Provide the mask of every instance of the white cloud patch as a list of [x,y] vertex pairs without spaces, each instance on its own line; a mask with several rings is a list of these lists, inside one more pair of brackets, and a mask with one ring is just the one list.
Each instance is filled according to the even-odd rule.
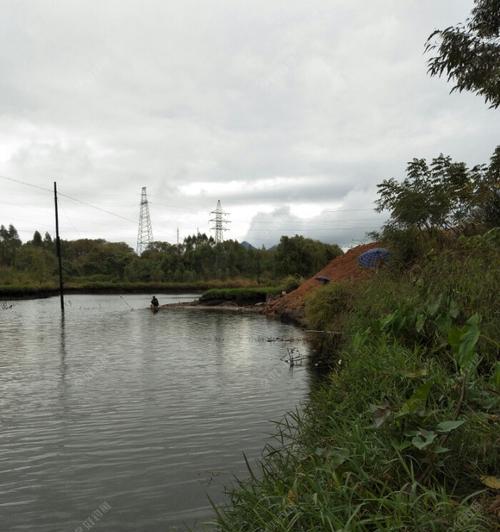
[[[219,198],[231,213],[233,238],[247,238],[255,244],[276,243],[281,233],[298,228],[304,234],[345,244],[363,237],[365,226],[379,222],[372,209],[376,185],[382,178],[402,176],[407,161],[414,157],[433,157],[442,152],[473,164],[487,161],[499,139],[498,111],[489,110],[481,99],[471,94],[450,94],[446,81],[428,78],[423,48],[427,36],[435,29],[464,20],[471,10],[472,0],[410,1],[315,0],[257,1],[230,0],[168,2],[149,0],[144,2],[105,0],[98,2],[8,0],[2,3],[0,63],[0,174],[50,188],[56,178],[62,191],[135,221],[141,186],[148,185],[155,238],[174,241],[178,225],[182,234],[209,229],[209,214]],[[53,227],[51,194],[2,180],[0,223],[22,226],[25,239],[36,229]],[[62,199],[64,237],[100,237],[134,242],[137,227],[131,223],[66,199]],[[352,209],[339,219],[327,212],[340,206]]]

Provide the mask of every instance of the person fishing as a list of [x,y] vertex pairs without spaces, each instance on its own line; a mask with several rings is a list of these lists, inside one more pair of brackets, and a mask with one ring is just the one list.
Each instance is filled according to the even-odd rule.
[[159,302],[155,295],[154,297],[153,295],[151,302],[151,307],[153,311],[157,311],[159,308]]

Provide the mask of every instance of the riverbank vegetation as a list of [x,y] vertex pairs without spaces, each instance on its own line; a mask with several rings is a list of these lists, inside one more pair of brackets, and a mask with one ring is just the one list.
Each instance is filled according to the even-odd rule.
[[[204,289],[222,287],[242,288],[247,286],[268,285],[277,285],[290,276],[298,279],[312,274],[342,252],[339,247],[299,236],[291,237],[283,236],[274,249],[259,249],[230,240],[216,244],[213,238],[200,234],[188,237],[178,246],[163,242],[155,242],[138,257],[127,244],[85,239],[70,241],[62,240],[63,270],[66,286],[73,290],[90,291],[100,291],[181,290]],[[0,293],[7,294],[24,292],[34,294],[49,291],[57,287],[55,246],[51,236],[46,232],[44,239],[37,230],[30,241],[22,243],[15,228],[0,226]]]
[[[314,291],[306,301],[305,311],[308,327],[326,332],[315,341],[320,362],[329,367],[326,382],[315,389],[304,411],[291,413],[277,425],[277,438],[267,447],[258,469],[232,489],[230,506],[217,509],[219,529],[226,531],[284,530],[313,531],[492,531],[500,525],[499,431],[500,411],[500,311],[498,305],[500,279],[500,147],[496,148],[489,165],[469,167],[441,155],[429,163],[421,158],[410,162],[403,180],[386,179],[379,186],[378,208],[390,212],[388,224],[374,238],[391,251],[391,260],[370,277],[347,283],[331,283]],[[427,49],[437,54],[428,61],[430,75],[445,75],[455,84],[453,90],[478,92],[495,109],[499,104],[498,61],[500,49],[500,4],[498,0],[478,0],[467,23],[431,34]]]
[[[498,294],[500,286],[500,230],[483,226],[476,235],[436,235],[431,232],[420,232],[418,242],[404,240],[402,234],[392,241],[394,225],[387,226],[386,242],[399,258],[369,279],[353,284],[331,284],[317,290],[307,301],[306,314],[310,327],[342,332],[326,336],[320,346],[322,357],[329,363],[330,371],[327,383],[315,392],[304,413],[292,413],[279,426],[277,441],[267,449],[259,472],[232,492],[232,508],[219,512],[219,526],[224,530],[429,530],[492,531],[500,507],[498,470],[500,387]],[[406,248],[416,245],[411,263],[402,264],[399,259]]]
[[500,518],[499,438],[500,404],[500,311],[497,303],[500,284],[500,148],[496,149],[489,164],[472,168],[440,155],[429,164],[417,158],[408,164],[407,175],[402,181],[386,180],[379,185],[378,207],[389,210],[390,219],[377,237],[391,252],[392,259],[371,277],[348,283],[331,283],[314,291],[306,301],[305,314],[309,328],[326,331],[315,340],[320,362],[329,366],[327,382],[314,391],[305,411],[292,413],[278,425],[277,440],[267,448],[259,470],[231,492],[231,507],[217,510],[221,530],[362,530],[492,531]]
[[218,304],[227,302],[231,302],[240,305],[248,305],[266,301],[268,297],[276,296],[281,293],[280,287],[250,287],[248,288],[233,288],[211,289],[202,294],[200,298],[200,303],[207,304]]

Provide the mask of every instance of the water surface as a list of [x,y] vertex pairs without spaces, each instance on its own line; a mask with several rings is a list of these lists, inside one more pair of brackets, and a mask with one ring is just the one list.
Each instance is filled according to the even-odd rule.
[[[305,368],[294,368],[293,372],[279,359],[286,354],[286,346],[298,346],[304,355],[308,350],[298,329],[256,315],[180,309],[151,313],[146,307],[148,299],[143,295],[68,296],[65,319],[61,320],[58,298],[13,302],[13,308],[0,308],[0,530],[44,532],[98,530],[111,532],[184,530],[187,524],[197,530],[213,515],[206,494],[218,502],[224,502],[223,486],[231,482],[232,476],[244,474],[243,452],[256,459],[274,429],[271,422],[299,404],[308,392],[309,378]],[[190,296],[159,296],[161,304]],[[268,341],[279,338],[293,341]]]

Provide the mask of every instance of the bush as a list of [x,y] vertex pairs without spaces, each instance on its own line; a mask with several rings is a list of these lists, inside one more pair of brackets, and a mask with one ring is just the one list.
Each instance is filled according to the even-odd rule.
[[256,288],[212,289],[202,294],[200,298],[200,302],[211,304],[214,304],[222,302],[233,302],[240,305],[249,304],[254,304],[260,302],[265,302],[268,296],[278,295],[282,290],[278,287],[254,287]]
[[220,530],[457,530],[489,531],[495,529],[494,516],[488,513],[496,492],[483,484],[484,478],[498,474],[498,431],[496,422],[500,401],[495,387],[500,385],[498,310],[496,302],[500,280],[500,252],[495,231],[479,236],[450,241],[446,250],[429,252],[412,270],[399,275],[387,268],[356,287],[333,284],[317,291],[307,302],[306,313],[311,325],[329,330],[342,321],[344,334],[342,346],[327,354],[337,361],[325,384],[313,391],[310,403],[303,414],[292,413],[278,427],[277,442],[267,448],[259,473],[232,490],[232,507],[218,513]]
[[300,285],[303,279],[299,277],[290,275],[281,281],[281,289],[286,292],[288,293],[298,288]]
[[307,295],[305,306],[305,314],[308,325],[313,329],[320,330],[338,330],[352,307],[355,288],[354,284],[342,283],[330,283]]

